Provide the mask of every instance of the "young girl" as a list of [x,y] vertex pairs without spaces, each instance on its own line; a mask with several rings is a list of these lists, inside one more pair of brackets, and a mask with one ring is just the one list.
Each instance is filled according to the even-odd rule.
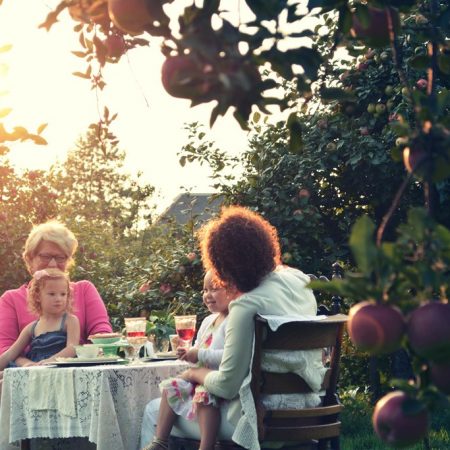
[[66,273],[54,268],[48,268],[43,270],[36,271],[28,287],[28,293],[27,300],[30,311],[39,315],[39,319],[29,324],[23,329],[15,343],[5,352],[0,357],[0,370],[4,369],[9,362],[13,361],[30,345],[26,357],[33,361],[32,365],[50,363],[57,357],[71,357],[75,356],[74,346],[79,344],[80,338],[80,326],[78,318],[71,313],[72,301],[69,278]]
[[[162,396],[155,436],[152,442],[143,450],[162,450],[168,448],[168,438],[177,415],[193,420],[197,415],[201,433],[201,439],[200,450],[206,450],[213,449],[220,421],[219,398],[209,394],[203,386],[193,384],[181,378],[171,378],[163,381],[160,385]],[[194,346],[188,350],[182,348],[177,350],[179,358],[203,367],[218,368],[221,361],[225,337],[226,321],[229,303],[237,297],[237,293],[235,289],[219,286],[209,270],[204,277],[203,302],[212,314],[206,317],[200,326]],[[147,434],[148,430],[142,430]]]

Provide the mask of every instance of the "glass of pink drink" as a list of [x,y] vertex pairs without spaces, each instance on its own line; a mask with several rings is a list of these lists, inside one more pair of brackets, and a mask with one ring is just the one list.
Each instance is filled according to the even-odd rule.
[[183,316],[174,316],[176,332],[179,338],[178,348],[189,348],[191,345],[195,334],[196,328],[196,315],[187,315]]
[[133,349],[133,354],[131,360],[132,363],[140,363],[139,356],[139,352],[142,346],[146,343],[147,339],[145,332],[146,330],[146,318],[142,317],[136,318],[125,318],[125,326],[127,334],[127,341],[132,345]]

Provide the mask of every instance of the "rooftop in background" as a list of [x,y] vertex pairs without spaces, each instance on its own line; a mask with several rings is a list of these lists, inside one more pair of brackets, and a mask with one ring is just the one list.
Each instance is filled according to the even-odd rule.
[[218,213],[223,203],[223,198],[220,196],[216,197],[211,193],[184,193],[177,196],[171,205],[158,217],[157,222],[158,223],[174,221],[178,224],[184,225],[192,221],[196,224],[205,222]]

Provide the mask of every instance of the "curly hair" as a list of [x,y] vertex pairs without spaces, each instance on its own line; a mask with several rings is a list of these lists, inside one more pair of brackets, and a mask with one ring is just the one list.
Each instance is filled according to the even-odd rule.
[[260,215],[246,208],[238,206],[223,207],[219,217],[210,221],[201,228],[198,235],[202,255],[202,259],[205,270],[212,270],[223,283],[234,285],[242,292],[248,292],[257,287],[265,276],[274,270],[281,261],[280,254],[280,246],[276,229]]
[[66,310],[68,313],[72,312],[72,293],[69,276],[67,273],[55,268],[46,268],[46,269],[35,272],[28,286],[28,292],[27,297],[28,309],[33,313],[41,316],[42,312],[40,297],[41,293],[44,288],[47,281],[50,280],[62,279],[66,280],[68,292]]

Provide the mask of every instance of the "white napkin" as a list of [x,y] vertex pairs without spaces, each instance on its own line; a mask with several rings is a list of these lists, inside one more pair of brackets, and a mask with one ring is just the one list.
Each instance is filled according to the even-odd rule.
[[261,315],[261,317],[267,320],[269,326],[272,331],[276,331],[280,326],[286,323],[301,321],[311,322],[312,321],[319,321],[327,319],[328,316],[324,315],[309,315],[303,314],[301,315],[284,316],[276,315]]
[[31,410],[55,410],[64,415],[72,417],[77,417],[75,401],[75,396],[73,368],[58,369],[52,368],[41,368],[38,370],[31,367],[30,379],[28,387],[29,391],[29,406]]

